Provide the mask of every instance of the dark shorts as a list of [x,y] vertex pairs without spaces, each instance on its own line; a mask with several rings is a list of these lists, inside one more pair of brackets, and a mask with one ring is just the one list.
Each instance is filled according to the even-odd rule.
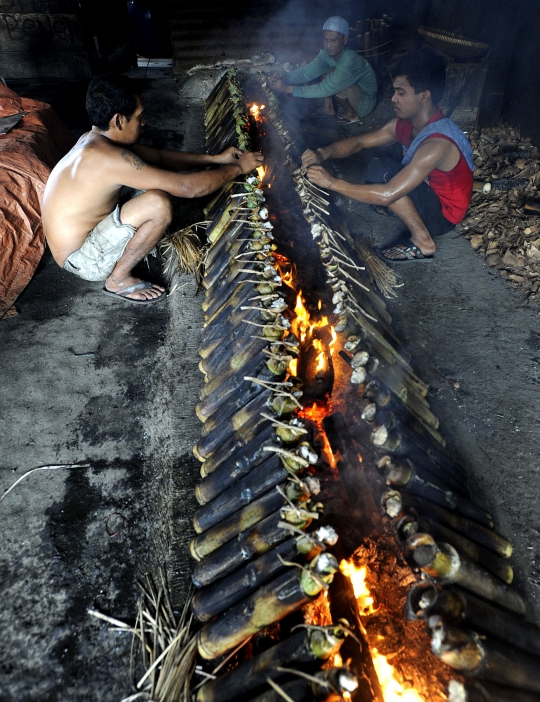
[[[408,194],[431,236],[438,236],[450,230],[454,225],[446,219],[442,213],[442,206],[436,194],[426,182],[423,182]],[[382,156],[373,158],[368,165],[365,182],[373,184],[378,183],[386,183],[402,169],[401,163],[390,157]]]

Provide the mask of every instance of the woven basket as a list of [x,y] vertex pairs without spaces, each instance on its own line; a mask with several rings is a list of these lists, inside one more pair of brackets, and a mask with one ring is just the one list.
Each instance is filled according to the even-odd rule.
[[435,28],[419,26],[418,31],[427,43],[434,48],[447,54],[455,58],[466,59],[475,58],[484,55],[490,46],[486,43],[462,37],[450,32]]

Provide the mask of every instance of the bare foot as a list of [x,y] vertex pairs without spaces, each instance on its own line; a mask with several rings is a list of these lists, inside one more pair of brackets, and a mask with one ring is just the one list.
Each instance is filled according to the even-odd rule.
[[[151,287],[123,294],[122,297],[135,300],[146,300],[155,299],[161,296],[166,291],[163,287],[152,284]],[[142,280],[132,276],[127,277],[118,282],[115,281],[112,274],[105,282],[105,289],[110,292],[115,293],[120,293],[127,288],[143,283]]]

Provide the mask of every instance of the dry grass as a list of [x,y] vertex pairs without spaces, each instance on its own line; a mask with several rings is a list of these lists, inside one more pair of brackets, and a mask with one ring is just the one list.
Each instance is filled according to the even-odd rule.
[[198,287],[201,283],[203,272],[203,266],[207,248],[203,246],[197,232],[198,228],[205,228],[209,222],[199,222],[183,229],[168,233],[162,239],[160,245],[160,251],[165,263],[164,273],[172,288],[171,293],[176,287],[174,281],[177,276],[184,274],[194,274]]
[[360,257],[381,293],[388,298],[398,296],[394,289],[403,286],[398,281],[398,276],[388,265],[377,256],[373,248],[373,241],[366,237],[360,237],[355,240],[355,247]]

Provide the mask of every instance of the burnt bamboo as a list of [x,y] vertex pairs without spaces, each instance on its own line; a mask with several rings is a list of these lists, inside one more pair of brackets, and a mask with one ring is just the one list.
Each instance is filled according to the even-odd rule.
[[245,320],[250,320],[256,322],[261,322],[261,316],[259,311],[254,309],[244,310],[239,308],[229,315],[232,318],[217,321],[207,328],[208,332],[201,337],[199,348],[199,353],[201,356],[208,355],[209,351],[222,341],[234,339],[240,336],[248,336],[250,332],[249,327],[245,325]]
[[538,702],[539,698],[536,694],[500,686],[495,684],[473,680],[459,681],[453,680],[449,683],[448,690],[448,702]]
[[469,562],[460,557],[456,549],[449,544],[442,542],[437,543],[429,534],[416,534],[407,540],[406,545],[412,554],[414,560],[424,572],[434,578],[437,583],[444,584],[456,584],[522,616],[526,610],[524,601],[515,591],[511,590],[492,575],[475,564]]
[[193,539],[190,545],[191,554],[196,560],[200,560],[263,519],[282,507],[285,503],[285,499],[277,490],[273,490],[248,505],[229,517],[219,524]]
[[384,469],[388,483],[415,494],[443,507],[453,509],[460,514],[488,527],[493,528],[493,521],[490,515],[476,506],[465,498],[457,495],[450,490],[446,490],[424,479],[419,470],[415,468],[411,461],[389,461]]
[[[388,480],[394,484],[398,484],[395,480],[400,481],[406,478],[409,469],[424,482],[431,483],[446,492],[466,492],[462,482],[460,483],[459,478],[453,475],[448,471],[444,471],[437,465],[428,461],[418,461],[416,454],[414,460],[410,458],[400,458],[387,455],[383,455],[377,462],[378,469],[384,472],[384,474],[389,473]],[[399,474],[404,473],[404,476]]]
[[511,584],[513,580],[513,569],[508,560],[480,546],[457,532],[427,518],[407,515],[400,520],[397,526],[398,536],[404,541],[415,533],[422,532],[430,534],[437,540],[449,543],[468,559],[474,561],[507,584]]
[[206,374],[209,380],[221,373],[226,371],[227,368],[239,369],[251,358],[268,346],[269,340],[263,338],[258,335],[253,335],[250,337],[237,339],[230,344],[218,344],[211,354],[205,358],[201,360],[199,366],[202,372]]
[[[288,615],[300,608],[318,594],[324,587],[324,582],[329,584],[338,567],[337,562],[324,552],[313,560],[308,571],[301,571],[291,566],[291,571],[283,574],[263,587],[253,594],[204,626],[198,635],[197,640],[199,654],[206,659],[214,659],[233,649],[251,636],[270,625],[282,620]],[[324,573],[316,572],[321,570],[314,561],[325,564]],[[316,573],[316,577],[310,574]]]
[[233,454],[225,455],[220,452],[202,463],[201,468],[201,476],[206,479],[196,487],[197,498],[203,504],[211,499],[221,491],[221,476],[227,481],[229,475],[233,475],[237,479],[268,458],[268,454],[264,450],[264,446],[275,442],[275,434],[273,425],[268,425],[248,442],[238,447]]
[[[205,420],[200,434],[204,437],[208,435],[226,421],[234,414],[239,412],[257,397],[265,395],[268,401],[271,397],[273,392],[256,383],[242,380],[241,375],[238,382],[240,388],[237,396],[235,398],[233,390],[225,395],[220,395],[215,402],[212,403],[213,397],[208,398],[204,405],[207,412],[207,416],[202,415],[200,411],[200,403],[197,407],[197,416]],[[260,372],[257,377],[267,382],[276,382],[280,379],[268,371],[266,373]],[[244,371],[242,368],[242,375],[245,371],[250,375],[249,364]]]
[[426,516],[443,525],[453,529],[482,546],[506,558],[512,554],[512,546],[508,540],[495,532],[464,517],[423,499],[402,493],[391,489],[383,495],[382,501],[383,507],[390,517],[396,517],[403,514],[408,510],[413,509],[421,516]]
[[467,592],[451,588],[439,588],[429,581],[414,585],[409,591],[407,600],[412,610],[416,610],[416,617],[430,621],[432,616],[440,616],[448,623],[466,627],[492,636],[510,645],[515,646],[532,655],[540,656],[540,628]]
[[205,587],[219,579],[229,575],[248,562],[262,555],[288,539],[292,533],[285,526],[280,509],[250,527],[239,532],[238,536],[207,555],[195,565],[192,576],[195,586],[199,588]]
[[242,699],[248,693],[257,694],[266,681],[267,677],[274,679],[281,677],[276,669],[283,666],[308,666],[308,670],[318,667],[321,660],[326,660],[338,652],[345,638],[343,627],[336,626],[323,628],[306,628],[294,634],[289,638],[246,661],[228,673],[202,686],[197,694],[197,702],[229,702]]
[[238,602],[250,595],[262,586],[282,573],[288,568],[283,563],[283,561],[289,562],[298,557],[295,538],[291,538],[232,574],[196,592],[191,601],[191,610],[198,621],[205,622],[210,620]]
[[444,663],[468,676],[479,678],[520,690],[540,693],[540,659],[525,654],[487,637],[480,638],[475,632],[462,630],[455,627],[442,625],[433,632],[432,649]]
[[210,326],[215,318],[219,317],[226,309],[228,311],[237,306],[247,304],[248,300],[257,296],[257,292],[253,290],[253,285],[245,283],[238,287],[230,298],[226,300],[210,314],[206,312],[204,326]]
[[223,492],[209,503],[198,508],[194,517],[194,528],[197,533],[202,533],[276,486],[285,482],[290,474],[277,456],[273,456]]
[[261,426],[269,422],[260,413],[263,408],[267,406],[268,399],[271,393],[264,393],[257,396],[247,405],[237,412],[230,418],[217,427],[209,434],[198,441],[194,451],[195,455],[201,460],[205,460],[218,450],[220,446],[229,440],[233,437],[241,443],[243,435],[248,432],[250,433],[257,427],[260,431]]

